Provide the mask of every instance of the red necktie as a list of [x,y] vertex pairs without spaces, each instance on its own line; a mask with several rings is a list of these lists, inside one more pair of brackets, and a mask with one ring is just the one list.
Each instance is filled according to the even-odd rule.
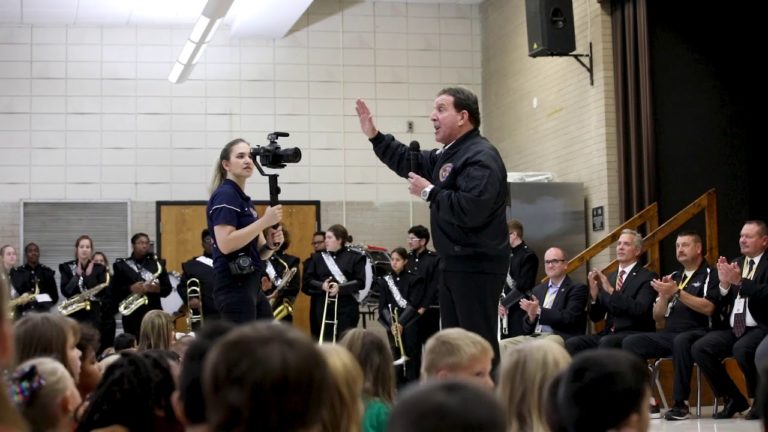
[[621,270],[618,275],[618,276],[615,289],[618,291],[620,290],[623,284],[624,280],[625,270]]

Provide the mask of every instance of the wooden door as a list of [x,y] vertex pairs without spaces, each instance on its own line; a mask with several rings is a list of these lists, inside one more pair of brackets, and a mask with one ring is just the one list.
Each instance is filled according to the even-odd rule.
[[[158,249],[160,257],[165,259],[168,270],[181,272],[181,263],[202,253],[200,233],[206,226],[206,201],[196,201],[194,202],[158,202]],[[302,262],[312,253],[312,235],[320,227],[320,201],[284,201],[283,225],[289,236],[290,243],[287,253],[299,257]],[[301,292],[294,303],[294,315],[293,322],[295,326],[309,333],[309,298]],[[256,202],[257,213],[262,215],[267,205],[267,202]],[[294,276],[301,279],[301,273]]]

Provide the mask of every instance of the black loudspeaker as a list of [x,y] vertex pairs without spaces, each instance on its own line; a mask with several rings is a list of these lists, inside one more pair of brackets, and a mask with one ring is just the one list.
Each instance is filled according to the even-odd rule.
[[568,55],[575,50],[575,37],[573,11],[571,0],[525,0],[529,57]]

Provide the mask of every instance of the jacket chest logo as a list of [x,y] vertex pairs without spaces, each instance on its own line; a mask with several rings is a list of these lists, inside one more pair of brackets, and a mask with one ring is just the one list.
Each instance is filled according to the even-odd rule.
[[449,175],[452,170],[454,165],[451,163],[447,163],[443,165],[442,165],[439,171],[439,181],[444,182]]

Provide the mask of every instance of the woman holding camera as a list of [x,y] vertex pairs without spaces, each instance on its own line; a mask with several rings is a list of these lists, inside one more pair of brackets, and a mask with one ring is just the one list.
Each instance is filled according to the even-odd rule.
[[[263,216],[259,218],[250,197],[244,193],[247,179],[251,177],[255,168],[249,143],[242,139],[234,139],[222,149],[213,177],[212,194],[207,207],[207,225],[213,236],[214,298],[216,306],[224,319],[237,323],[241,323],[263,318],[273,319],[269,310],[268,301],[260,288],[260,280],[265,270],[264,260],[268,259],[283,241],[282,228],[271,228],[282,220],[282,206],[268,207]],[[267,307],[257,307],[266,303]]]

